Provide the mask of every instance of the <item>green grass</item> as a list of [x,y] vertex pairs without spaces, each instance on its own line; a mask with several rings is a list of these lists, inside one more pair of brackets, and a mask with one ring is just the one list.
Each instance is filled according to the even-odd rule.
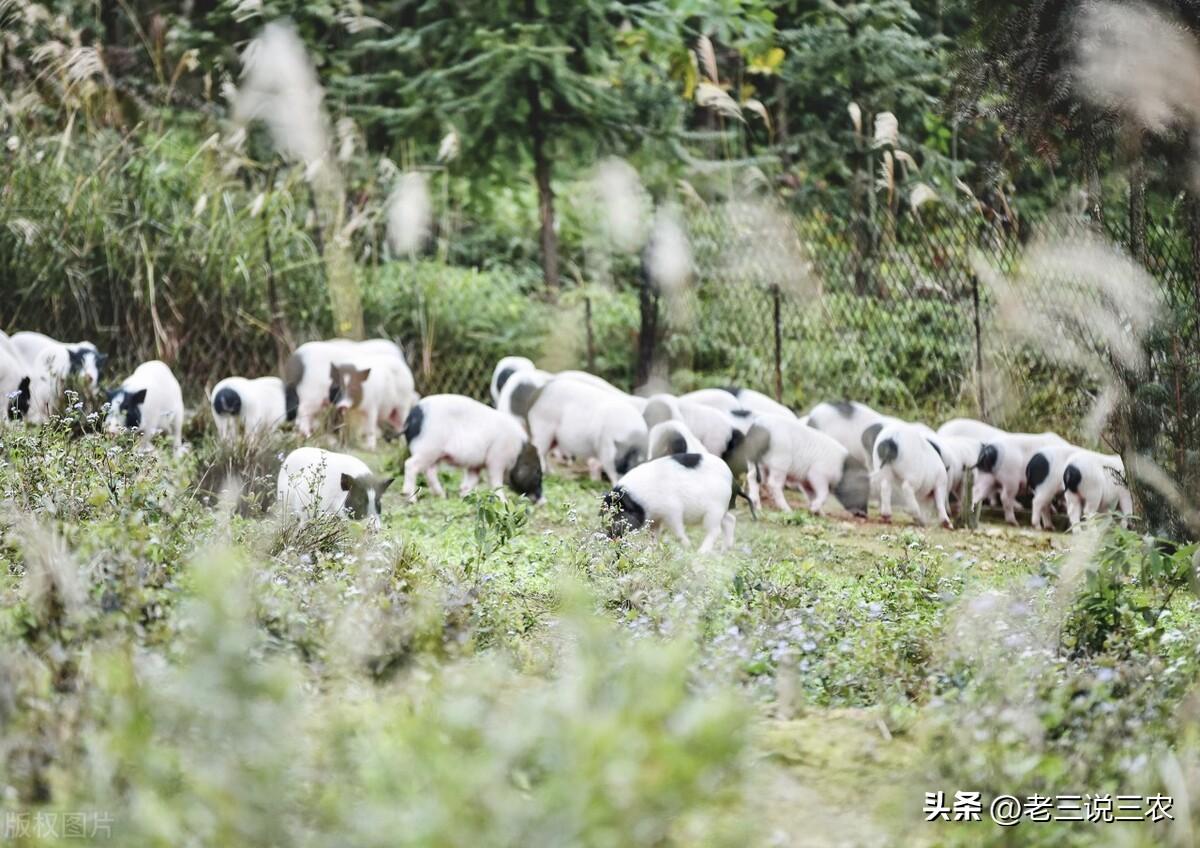
[[[544,508],[504,507],[489,497],[401,500],[398,485],[387,496],[381,533],[336,518],[299,529],[229,513],[235,500],[194,487],[209,465],[241,461],[259,469],[258,489],[270,489],[266,462],[283,441],[248,461],[204,442],[180,460],[137,454],[128,442],[68,437],[65,430],[6,431],[0,475],[0,722],[0,779],[7,808],[26,811],[111,810],[120,844],[300,844],[1013,844],[1007,829],[922,822],[924,792],[1148,792],[1161,787],[1164,756],[1193,767],[1196,751],[1175,720],[1196,677],[1200,619],[1190,592],[1163,592],[1145,569],[1105,582],[1094,566],[1083,583],[1070,582],[1070,550],[1091,539],[990,526],[971,532],[863,522],[841,514],[767,513],[757,522],[740,509],[735,550],[705,557],[641,535],[616,543],[599,532],[600,484],[572,476],[550,479]],[[1108,534],[1086,562],[1139,563],[1144,544],[1131,534]],[[1097,831],[1024,828],[1019,844],[1094,844]],[[391,447],[368,462],[396,471],[401,449]],[[1137,844],[1159,844],[1171,834],[1146,825]]]

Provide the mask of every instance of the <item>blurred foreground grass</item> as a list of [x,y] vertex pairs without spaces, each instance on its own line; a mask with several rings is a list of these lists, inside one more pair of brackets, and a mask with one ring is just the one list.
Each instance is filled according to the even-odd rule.
[[[86,813],[93,841],[124,845],[702,845],[1097,844],[1111,837],[1099,826],[924,823],[925,791],[1030,794],[1172,791],[1187,798],[1197,780],[1191,736],[1200,616],[1189,592],[1161,594],[1135,570],[1128,580],[1099,584],[1095,563],[1143,550],[1134,534],[1065,537],[996,528],[953,532],[770,512],[756,523],[740,511],[735,551],[703,559],[642,537],[617,544],[598,534],[600,484],[554,478],[544,508],[504,507],[488,497],[403,504],[392,492],[378,537],[336,519],[296,531],[268,517],[238,517],[231,499],[197,486],[230,460],[208,442],[180,460],[136,454],[129,443],[43,431],[6,431],[0,477],[0,803],[9,820],[30,824],[16,844],[75,844],[64,833],[68,813]],[[1190,832],[1172,823],[1122,830],[1123,844],[1189,844]],[[269,457],[282,443],[256,455],[259,489],[270,489]],[[1070,546],[1084,559],[1083,578],[1072,578]],[[397,470],[402,456],[394,451],[370,460]],[[1160,613],[1149,621],[1143,601],[1162,600]],[[1104,630],[1082,628],[1107,609]],[[38,812],[58,829],[36,832]]]

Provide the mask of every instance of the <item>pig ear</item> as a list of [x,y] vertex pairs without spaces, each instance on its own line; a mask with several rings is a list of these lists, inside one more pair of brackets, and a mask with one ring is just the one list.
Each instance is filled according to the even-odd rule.
[[359,381],[366,381],[369,377],[371,371],[370,367],[356,372],[356,376]]
[[378,485],[378,492],[381,496],[394,481],[395,477],[388,477],[381,480]]
[[340,477],[340,483],[342,491],[350,491],[354,483],[354,477],[351,475],[343,472]]
[[147,393],[147,389],[144,388],[130,395],[129,400],[133,405],[141,404],[145,400]]
[[330,366],[330,377],[334,379],[338,378],[339,374],[338,369],[336,365],[331,363]]
[[97,352],[95,358],[96,364],[98,368],[103,367],[109,359],[109,354],[101,352]]

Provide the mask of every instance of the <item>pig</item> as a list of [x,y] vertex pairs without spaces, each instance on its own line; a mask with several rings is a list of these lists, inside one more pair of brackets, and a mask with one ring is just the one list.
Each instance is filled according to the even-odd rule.
[[549,454],[556,446],[566,455],[586,459],[593,479],[599,479],[601,470],[614,485],[619,477],[644,460],[647,449],[648,429],[637,407],[626,400],[625,396],[559,375],[539,389],[529,408],[527,420],[531,440],[537,451],[544,470],[549,469]]
[[12,337],[13,343],[28,362],[33,362],[47,346],[59,345],[66,349],[69,362],[68,376],[81,375],[90,390],[96,391],[99,387],[105,365],[108,359],[107,354],[100,352],[95,344],[89,341],[70,343],[62,343],[38,332],[25,331],[16,333]]
[[28,365],[13,346],[9,343],[6,335],[0,332],[0,398],[4,399],[5,420],[20,420],[25,418],[29,413],[31,379]]
[[[839,443],[865,468],[871,465],[870,439],[863,439],[873,425],[895,423],[897,419],[882,415],[865,404],[844,401],[821,403],[814,407],[808,415],[808,426],[825,434]],[[878,429],[870,432],[877,433]]]
[[923,525],[927,523],[923,505],[931,503],[943,526],[951,530],[952,524],[948,514],[948,472],[940,450],[929,437],[925,429],[906,423],[895,423],[883,427],[873,445],[872,478],[879,485],[881,518],[885,521],[892,521],[891,492],[893,486],[898,486],[904,495],[906,509],[917,523]]
[[1072,445],[1056,445],[1040,448],[1031,458],[1025,469],[1026,486],[1032,495],[1032,526],[1036,529],[1053,530],[1052,504],[1064,491],[1063,475],[1069,458],[1080,449]]
[[713,406],[729,414],[736,414],[740,411],[751,415],[760,414],[769,414],[794,417],[794,412],[758,391],[739,387],[726,388],[711,388],[692,391],[681,396],[682,400]]
[[365,520],[373,527],[379,527],[382,510],[381,500],[394,478],[373,473],[365,463],[353,456],[312,447],[301,447],[289,452],[283,463],[277,479],[277,502],[282,515],[308,520],[322,514],[347,514],[351,519]]
[[505,380],[496,401],[496,408],[519,419],[523,426],[532,400],[537,391],[553,377],[551,373],[535,369],[525,369],[515,373]]
[[415,497],[418,476],[425,473],[431,491],[438,497],[446,497],[437,472],[440,461],[465,469],[459,495],[465,496],[477,485],[481,470],[486,471],[489,485],[502,497],[504,485],[535,502],[543,502],[542,468],[538,455],[518,421],[512,416],[467,397],[456,395],[434,395],[422,399],[408,415],[404,430],[410,454],[404,465],[403,495],[407,498]]
[[757,415],[745,437],[746,449],[740,453],[747,464],[754,466],[757,472],[750,475],[750,500],[758,508],[757,485],[763,485],[777,507],[786,512],[792,511],[784,495],[784,489],[788,484],[801,486],[810,498],[810,510],[815,514],[820,513],[829,494],[834,494],[843,507],[855,515],[865,518],[870,488],[868,469],[840,443],[823,432],[802,424],[792,415],[769,415]]
[[647,399],[627,393],[601,378],[585,371],[573,370],[567,370],[556,373],[555,377],[582,382],[593,387],[603,389],[624,399],[635,406],[640,411],[644,409]]
[[1127,519],[1133,512],[1132,496],[1126,482],[1123,461],[1119,456],[1102,454],[1085,450],[1077,450],[1067,458],[1063,474],[1064,494],[1068,517],[1074,529],[1084,520],[1101,513],[1115,510],[1120,513],[1122,526],[1127,526]]
[[211,398],[211,408],[219,439],[226,441],[234,441],[240,432],[247,438],[261,438],[277,430],[286,421],[285,388],[282,380],[278,377],[268,376],[251,379],[238,376],[222,379],[214,388]]
[[296,429],[304,437],[311,436],[316,427],[318,415],[329,405],[332,385],[330,367],[336,362],[352,362],[357,355],[380,355],[393,357],[407,375],[407,381],[411,386],[412,378],[402,351],[395,343],[385,339],[373,339],[360,342],[342,339],[309,342],[299,346],[286,363],[284,380],[285,384],[287,419],[295,422]]
[[184,420],[184,410],[181,389],[169,367],[158,359],[142,363],[116,390],[108,392],[107,429],[111,434],[128,428],[140,432],[146,445],[155,434],[169,433],[176,453],[182,450],[182,431]]
[[337,362],[330,365],[330,402],[347,416],[347,423],[357,439],[367,450],[375,450],[381,424],[386,424],[396,431],[402,430],[412,405],[414,396],[411,372],[404,363],[389,355],[365,354],[357,352],[349,362]]
[[677,453],[710,453],[681,420],[669,419],[656,424],[650,428],[648,438],[648,459],[655,459]]
[[735,486],[729,466],[717,457],[703,453],[681,453],[655,459],[638,466],[622,476],[611,491],[605,495],[602,512],[610,538],[620,538],[624,533],[650,525],[659,535],[664,527],[671,530],[685,548],[690,546],[686,530],[687,525],[701,524],[706,534],[697,552],[705,554],[712,550],[718,538],[723,536],[722,547],[727,550],[733,545],[736,520],[729,507]]
[[1018,495],[1025,485],[1026,468],[1033,455],[1042,448],[1054,446],[1067,446],[1067,442],[1056,434],[1047,432],[1039,434],[1012,433],[987,441],[982,445],[976,464],[977,472],[973,506],[983,502],[994,489],[998,489],[1006,520],[1009,524],[1016,525],[1015,509]]
[[517,372],[537,370],[535,364],[529,358],[518,356],[507,356],[500,359],[495,367],[491,381],[490,390],[494,405],[498,405],[501,393],[508,380]]
[[668,420],[682,421],[705,448],[705,452],[726,458],[736,449],[743,439],[751,421],[745,417],[736,417],[711,406],[664,394],[650,396],[642,415],[649,428]]
[[926,437],[940,455],[947,470],[949,495],[952,500],[960,490],[964,476],[968,470],[973,469],[978,458],[980,444],[975,440],[967,437],[947,435],[926,432]]

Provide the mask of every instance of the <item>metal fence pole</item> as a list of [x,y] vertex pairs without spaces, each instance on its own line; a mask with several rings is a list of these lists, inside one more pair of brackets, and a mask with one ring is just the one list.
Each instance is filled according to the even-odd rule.
[[971,276],[975,353],[975,377],[976,399],[981,420],[988,421],[988,415],[985,400],[983,377],[982,328],[980,304],[979,281],[978,276],[972,272]]
[[781,292],[778,284],[774,284],[770,287],[773,304],[774,340],[774,371],[775,401],[782,403],[783,388],[782,365],[782,340],[781,317]]

